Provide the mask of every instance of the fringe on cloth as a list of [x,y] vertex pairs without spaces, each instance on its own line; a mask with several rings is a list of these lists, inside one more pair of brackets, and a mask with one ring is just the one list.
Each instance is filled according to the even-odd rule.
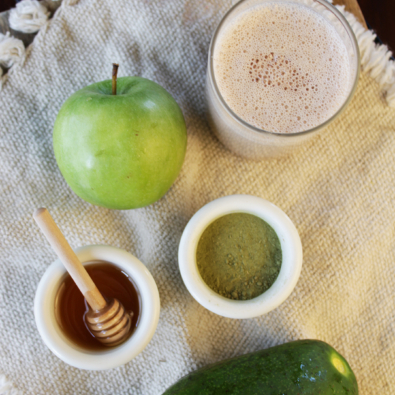
[[365,28],[356,18],[352,13],[345,11],[345,6],[335,6],[346,18],[353,30],[358,42],[361,56],[361,66],[362,70],[376,80],[379,85],[381,90],[385,93],[387,102],[390,107],[395,108],[395,62],[390,59],[393,55],[386,45],[381,44],[381,45],[374,43],[377,36],[373,31],[365,29]]
[[12,29],[25,33],[34,33],[38,31],[42,26],[46,24],[50,14],[46,7],[36,0],[23,0],[16,4],[16,8],[11,9],[9,17],[9,24]]
[[20,63],[23,61],[25,53],[25,48],[23,42],[20,40],[10,36],[9,32],[5,35],[0,32],[0,65],[6,68],[10,68],[16,63]]
[[5,375],[0,375],[0,395],[22,395],[22,392],[14,388],[13,384],[8,380],[7,379]]

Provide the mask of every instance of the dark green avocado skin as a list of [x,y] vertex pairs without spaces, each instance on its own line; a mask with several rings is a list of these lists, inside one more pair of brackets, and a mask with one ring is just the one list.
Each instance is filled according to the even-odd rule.
[[175,384],[165,391],[163,395],[285,395],[358,395],[358,388],[356,378],[346,360],[329,345],[324,342],[316,340],[299,340],[217,363],[191,373],[183,377]]

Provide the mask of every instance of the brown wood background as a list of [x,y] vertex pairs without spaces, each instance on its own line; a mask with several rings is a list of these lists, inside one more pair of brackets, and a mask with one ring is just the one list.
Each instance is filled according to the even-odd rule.
[[[335,4],[346,4],[346,8],[351,12],[353,12],[357,17],[361,18],[360,8],[367,23],[378,35],[382,41],[386,44],[395,52],[395,0],[357,0],[344,0],[335,0]],[[0,0],[0,12],[7,10],[15,6],[16,0]]]
[[395,0],[359,0],[359,4],[367,22],[370,26],[378,35],[382,41],[390,47],[395,54]]
[[346,10],[354,14],[361,23],[366,27],[367,27],[367,25],[361,9],[357,0],[334,0],[334,4],[345,5]]

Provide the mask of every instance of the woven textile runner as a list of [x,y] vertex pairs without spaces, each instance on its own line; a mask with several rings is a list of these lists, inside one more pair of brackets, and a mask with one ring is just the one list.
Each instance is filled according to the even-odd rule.
[[[210,38],[221,17],[230,6],[231,1],[143,0],[115,1],[80,0],[75,6],[65,1],[52,19],[42,28],[27,51],[24,62],[13,66],[4,82],[0,97],[0,386],[0,393],[17,394],[133,394],[158,395],[183,375],[197,368],[223,359],[298,339],[313,338],[326,341],[347,358],[358,379],[361,394],[395,394],[395,109],[388,106],[379,82],[362,72],[356,94],[346,111],[320,136],[292,156],[277,160],[254,162],[237,157],[223,147],[211,133],[206,120],[204,102],[204,84]],[[52,147],[52,129],[58,110],[69,95],[88,84],[110,78],[112,61],[120,63],[119,76],[137,75],[157,81],[174,96],[184,112],[188,129],[188,148],[181,174],[165,197],[149,207],[127,211],[115,211],[93,206],[78,198],[68,187],[57,168]],[[82,371],[67,365],[50,352],[41,340],[34,322],[33,301],[38,282],[55,256],[31,218],[34,209],[41,206],[48,208],[73,247],[94,244],[109,244],[125,249],[139,258],[148,268],[157,282],[161,299],[160,321],[153,339],[144,351],[130,363],[110,371]],[[184,286],[178,269],[177,250],[183,228],[197,210],[215,198],[236,193],[251,194],[267,199],[282,208],[297,226],[304,249],[304,261],[300,280],[288,300],[269,314],[255,319],[231,320],[210,313],[193,299]]]

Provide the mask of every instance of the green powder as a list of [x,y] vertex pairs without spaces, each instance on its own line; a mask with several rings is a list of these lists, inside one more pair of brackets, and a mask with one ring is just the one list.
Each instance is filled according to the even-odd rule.
[[282,254],[280,240],[272,227],[259,217],[245,213],[234,213],[220,217],[208,226],[203,233],[199,241],[196,254],[198,269],[203,279],[212,290],[225,297],[236,300],[247,300],[257,297],[271,287],[280,272],[282,260]]

